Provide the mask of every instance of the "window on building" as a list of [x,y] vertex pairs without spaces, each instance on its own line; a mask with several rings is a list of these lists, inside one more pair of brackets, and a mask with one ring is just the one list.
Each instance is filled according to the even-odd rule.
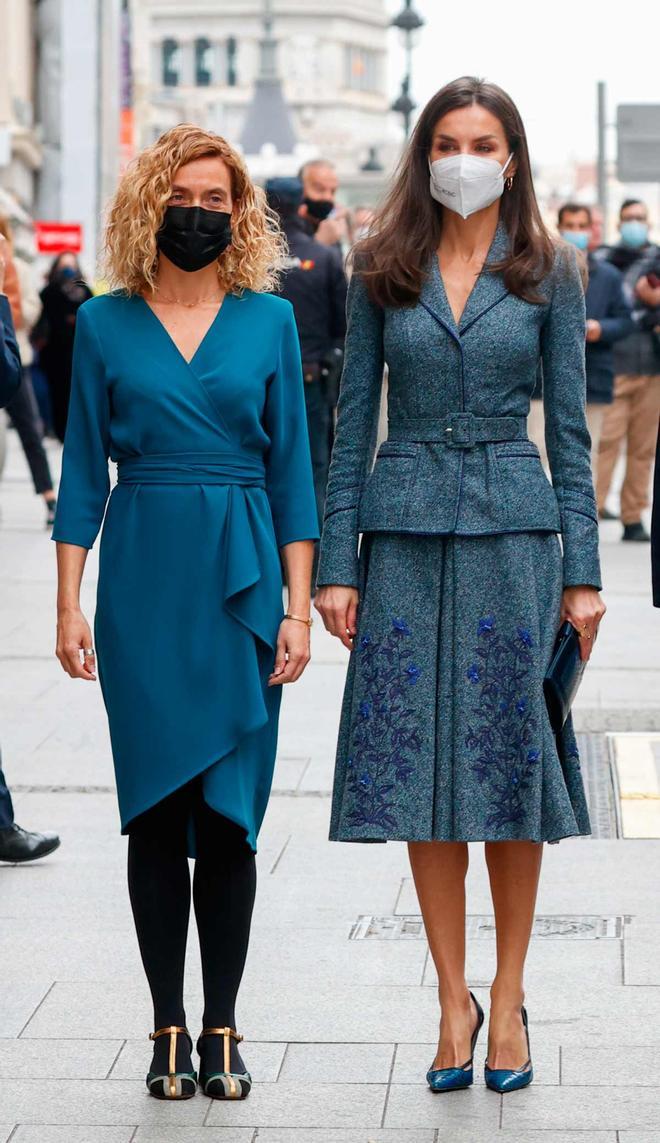
[[355,91],[373,92],[379,90],[379,54],[372,50],[354,45],[346,45],[345,54],[345,87]]
[[178,41],[168,38],[163,41],[162,46],[162,80],[163,86],[170,87],[175,87],[179,85],[181,68],[181,50]]
[[226,85],[232,87],[238,84],[236,67],[237,59],[237,42],[235,37],[231,37],[227,40],[226,47]]
[[195,80],[196,86],[201,87],[210,86],[213,81],[213,48],[210,41],[204,37],[200,37],[195,40],[194,50],[195,64]]

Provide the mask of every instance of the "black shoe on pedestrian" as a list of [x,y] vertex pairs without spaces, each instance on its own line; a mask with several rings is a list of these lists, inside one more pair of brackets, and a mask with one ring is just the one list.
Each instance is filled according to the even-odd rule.
[[599,519],[602,521],[615,521],[619,519],[618,514],[612,512],[605,507],[598,512]]
[[634,542],[650,542],[650,537],[641,520],[633,523],[624,525],[622,540]]
[[60,846],[60,837],[53,832],[41,833],[25,831],[15,823],[11,826],[0,830],[0,862],[21,863],[37,860],[50,854]]
[[57,505],[57,499],[53,499],[46,502],[47,513],[46,520],[46,528],[52,528],[54,524]]

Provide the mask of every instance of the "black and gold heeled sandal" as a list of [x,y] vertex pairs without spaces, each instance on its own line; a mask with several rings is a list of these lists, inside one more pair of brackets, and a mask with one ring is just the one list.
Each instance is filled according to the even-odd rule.
[[235,1073],[231,1072],[231,1038],[240,1043],[244,1038],[230,1027],[223,1028],[207,1028],[202,1030],[200,1037],[215,1035],[223,1035],[224,1057],[224,1071],[220,1072],[206,1073],[200,1067],[199,1081],[202,1091],[210,1098],[221,1100],[236,1100],[245,1099],[251,1090],[252,1080],[249,1072]]
[[197,1088],[197,1072],[176,1072],[176,1054],[178,1034],[187,1036],[192,1052],[192,1040],[186,1028],[177,1026],[169,1026],[156,1031],[149,1035],[149,1039],[153,1041],[164,1035],[170,1035],[168,1074],[164,1075],[149,1072],[146,1078],[147,1087],[151,1095],[158,1099],[169,1100],[179,1100],[188,1099],[195,1095]]

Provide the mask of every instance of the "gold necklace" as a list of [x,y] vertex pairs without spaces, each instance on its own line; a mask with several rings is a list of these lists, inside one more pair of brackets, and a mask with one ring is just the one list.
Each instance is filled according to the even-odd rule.
[[[193,308],[198,305],[209,303],[221,303],[224,298],[215,296],[202,298],[193,301],[187,301],[173,297],[167,297],[162,295],[155,300],[168,304],[176,304],[184,306],[186,308]],[[153,292],[160,294],[160,290],[157,286]]]

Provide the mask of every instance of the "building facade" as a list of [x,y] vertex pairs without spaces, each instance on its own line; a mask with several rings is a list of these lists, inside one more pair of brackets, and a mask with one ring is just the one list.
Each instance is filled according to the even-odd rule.
[[29,212],[33,205],[36,175],[41,162],[41,149],[34,116],[35,68],[34,6],[31,0],[0,0],[0,190],[3,201],[14,200],[17,206]]
[[[389,17],[384,0],[272,0],[272,32],[277,45],[277,67],[298,144],[335,161],[344,176],[360,170],[372,146],[392,147],[388,109],[387,58]],[[265,6],[260,0],[186,0],[131,0],[136,131],[138,144],[147,144],[168,127],[182,121],[193,121],[238,142],[241,138],[260,65]]]

